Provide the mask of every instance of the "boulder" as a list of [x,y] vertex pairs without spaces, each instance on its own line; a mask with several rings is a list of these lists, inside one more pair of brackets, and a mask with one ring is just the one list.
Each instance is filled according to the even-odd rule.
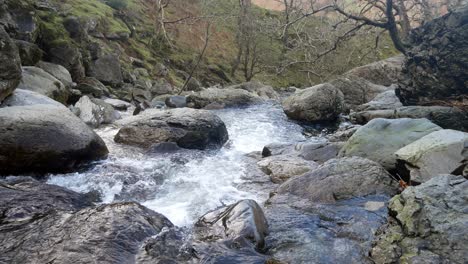
[[122,83],[123,79],[121,69],[120,62],[118,57],[114,55],[105,55],[95,61],[90,65],[89,76],[94,77],[106,85],[110,85],[114,86]]
[[45,71],[56,78],[57,79],[68,88],[72,88],[74,85],[71,75],[66,68],[60,65],[46,62],[42,61],[40,61],[35,65]]
[[371,121],[364,126],[358,129],[342,148],[339,154],[340,157],[348,157],[357,156],[370,159],[379,163],[389,170],[395,169],[396,161],[396,157],[394,153],[401,148],[433,132],[440,130],[441,128],[426,119],[411,119],[405,118],[392,120],[379,118]]
[[169,94],[171,94],[175,92],[175,88],[168,82],[164,80],[160,81],[156,81],[153,85],[152,84],[151,91],[154,96]]
[[88,125],[92,127],[97,127],[103,124],[111,124],[116,120],[120,118],[120,116],[114,109],[111,105],[102,100],[94,98],[90,98],[87,96],[83,96],[74,106],[79,109],[80,114],[79,115],[80,119]]
[[217,209],[202,216],[197,222],[194,227],[195,236],[197,240],[205,242],[223,240],[230,240],[232,244],[235,242],[241,246],[249,245],[259,250],[264,250],[266,246],[265,242],[265,238],[268,234],[268,223],[264,215],[262,208],[253,200],[242,200],[234,204]]
[[402,77],[403,73],[402,74],[405,58],[402,54],[397,56],[393,57],[366,65],[356,68],[355,68],[344,74],[346,76],[352,76],[364,79],[374,84],[385,86],[389,86],[393,84],[397,84]]
[[334,133],[326,135],[325,136],[326,139],[331,142],[343,142],[348,140],[361,126],[362,125],[349,124],[345,124],[337,129]]
[[451,12],[444,16],[429,22],[411,32],[409,36],[408,43],[411,47],[408,51],[408,55],[405,65],[405,77],[397,91],[402,102],[406,105],[424,104],[425,105],[439,105],[441,101],[460,105],[459,96],[466,96],[468,89],[468,74],[466,70],[468,67],[468,43],[465,41],[468,37],[468,6]]
[[293,177],[299,176],[311,171],[319,165],[313,161],[308,161],[296,156],[290,155],[279,155],[277,156],[273,156],[267,157],[258,162],[257,165],[261,168],[263,172],[270,176],[270,179],[275,183],[281,183]]
[[171,96],[167,98],[166,97],[165,103],[168,107],[175,108],[183,108],[187,106],[187,100],[185,96]]
[[225,125],[219,117],[207,111],[184,108],[179,108],[163,111],[156,109],[147,109],[139,115],[124,119],[116,123],[123,126],[119,131],[115,137],[115,142],[146,148],[148,148],[155,144],[165,142],[176,142],[181,148],[196,149],[205,149],[209,147],[221,147],[228,139],[228,133]]
[[292,119],[309,122],[336,121],[343,109],[344,99],[343,93],[331,84],[325,83],[299,91],[287,98],[283,103],[283,108],[286,114]]
[[391,109],[395,109],[403,106],[399,99],[396,95],[394,90],[390,90],[385,92],[384,92],[377,95],[373,100],[358,107],[359,112],[360,111],[379,110]]
[[433,177],[442,174],[452,174],[459,170],[461,172],[466,165],[465,163],[468,159],[468,133],[452,130],[439,130],[421,138],[397,151],[395,154],[400,164],[399,168],[402,175],[408,175],[411,180],[419,183],[428,181]]
[[66,108],[64,105],[48,97],[33,91],[26,90],[20,89],[16,89],[13,94],[8,97],[0,104],[0,108],[10,107],[17,106],[25,106],[41,104],[52,105],[57,107]]
[[22,73],[21,68],[21,60],[19,55],[18,50],[14,42],[10,38],[3,28],[3,26],[0,26],[0,41],[3,43],[0,46],[0,103],[8,96],[13,92],[20,82]]
[[108,89],[98,80],[96,78],[90,77],[86,77],[79,82],[76,88],[78,90],[82,92],[82,94],[87,95],[91,95],[94,97],[98,98],[109,93]]
[[391,199],[389,207],[392,217],[397,218],[382,228],[371,252],[371,258],[377,263],[465,263],[468,258],[468,233],[466,227],[468,223],[468,202],[468,181],[461,176],[441,175],[415,187],[409,187],[402,193]]
[[364,158],[355,157],[350,158],[332,159],[307,174],[293,178],[281,185],[277,190],[277,195],[290,194],[315,203],[332,203],[336,201],[377,194],[394,195],[397,191],[397,185],[390,175],[382,166],[375,162]]
[[36,44],[20,40],[15,40],[15,43],[18,48],[19,53],[21,60],[21,65],[24,66],[35,66],[37,62],[38,62],[42,59],[43,53],[43,52]]
[[241,106],[258,103],[263,100],[257,96],[252,94],[247,91],[240,89],[230,89],[208,88],[196,93],[193,93],[187,96],[187,103],[189,107],[200,109],[214,103],[221,104],[226,107],[230,107]]
[[18,89],[30,90],[44,95],[64,104],[67,102],[70,92],[60,81],[53,76],[41,69],[36,67],[28,67],[23,67],[23,77],[18,87]]
[[295,150],[299,153],[299,156],[306,160],[312,161],[320,163],[323,163],[338,156],[339,152],[344,145],[344,142],[312,142],[308,143],[299,143],[295,146]]
[[73,79],[77,81],[82,79],[86,77],[83,61],[82,55],[78,47],[73,44],[69,42],[56,42],[52,43],[48,43],[46,53],[47,54],[46,59],[52,63],[61,65],[65,67],[70,73]]
[[7,107],[0,110],[0,174],[4,175],[28,173],[41,173],[70,171],[83,163],[106,157],[108,150],[102,139],[77,117],[68,110],[57,106],[41,104],[41,105]]
[[337,88],[342,92],[344,96],[345,106],[346,109],[356,109],[360,105],[370,102],[372,100],[378,95],[389,90],[392,90],[392,88],[381,85],[376,84],[362,78],[350,75],[343,75],[332,81],[330,83]]
[[358,112],[350,114],[350,119],[354,122],[360,124],[365,124],[371,120],[378,118],[394,119],[403,118],[414,118],[412,119],[424,118],[428,119],[434,123],[446,129],[453,129],[457,130],[468,131],[468,113],[455,107],[435,106],[408,106],[394,109],[382,110],[375,110]]
[[254,94],[264,99],[279,100],[279,95],[271,86],[265,85],[257,81],[250,81],[252,82],[248,82],[228,87],[225,89],[242,89]]
[[104,102],[111,105],[115,110],[124,111],[125,111],[133,106],[133,105],[127,102],[117,99],[106,98],[105,100],[104,98]]

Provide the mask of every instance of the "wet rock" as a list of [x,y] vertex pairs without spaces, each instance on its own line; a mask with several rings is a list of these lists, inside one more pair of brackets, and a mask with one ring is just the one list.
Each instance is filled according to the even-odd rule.
[[30,173],[28,172],[39,173],[70,171],[83,163],[100,159],[106,156],[108,152],[107,148],[101,138],[96,134],[84,123],[67,109],[50,105],[42,105],[6,107],[0,110],[0,175]]
[[240,89],[230,89],[208,88],[196,93],[191,94],[187,96],[187,103],[189,107],[201,109],[211,104],[215,103],[224,105],[226,107],[230,107],[241,106],[258,103],[263,100],[257,96],[252,94],[247,91]]
[[344,145],[344,142],[314,142],[310,143],[300,143],[296,145],[295,150],[299,152],[299,156],[306,160],[315,161],[313,162],[323,163],[338,156],[339,152]]
[[8,97],[1,103],[0,108],[10,107],[17,106],[24,106],[41,104],[52,105],[58,107],[65,108],[64,105],[48,97],[33,91],[26,90],[20,89],[16,89],[13,94]]
[[123,81],[119,58],[114,55],[106,55],[93,62],[90,68],[89,76],[94,77],[100,81],[105,84],[112,85],[117,85],[122,83]]
[[375,263],[464,263],[468,256],[468,237],[466,227],[468,223],[468,205],[466,201],[468,197],[468,181],[461,176],[443,175],[434,178],[416,187],[409,187],[401,194],[394,197],[390,202],[389,208],[392,214],[398,221],[392,221],[386,227],[381,229],[379,237],[370,253]]
[[376,194],[394,195],[397,190],[397,185],[385,169],[377,163],[367,159],[356,157],[349,158],[333,159],[328,161],[314,170],[302,176],[296,177],[291,179],[280,186],[277,191],[277,195],[286,194],[290,194],[314,202],[328,203],[358,197]]
[[337,88],[342,92],[344,96],[345,106],[346,110],[351,109],[356,109],[360,105],[367,103],[374,99],[378,94],[385,92],[392,89],[391,87],[381,86],[383,85],[378,85],[367,80],[359,77],[347,75],[343,75],[332,81],[330,83]]
[[395,109],[403,106],[399,99],[396,95],[394,90],[390,90],[379,94],[371,101],[358,107],[359,112],[360,111],[379,110],[391,109]]
[[402,78],[403,72],[402,74],[405,58],[402,54],[398,56],[393,57],[380,61],[376,62],[356,68],[346,73],[344,75],[359,77],[378,85],[389,86],[398,82]]
[[220,147],[228,140],[228,134],[225,125],[219,117],[207,111],[183,108],[162,111],[157,109],[147,109],[139,115],[119,121],[116,123],[123,126],[119,131],[115,137],[115,142],[147,148],[155,144],[165,142],[176,142],[181,148],[196,149],[205,149],[209,147]]
[[41,61],[35,65],[40,68],[56,78],[63,84],[68,88],[72,88],[74,85],[71,75],[66,68],[60,65]]
[[[93,262],[97,259],[103,263],[134,263],[135,258],[143,243],[148,239],[160,233],[162,229],[173,227],[172,223],[163,216],[135,203],[120,203],[82,209],[76,212],[68,212],[58,211],[44,212],[29,220],[26,225],[19,225],[20,221],[0,225],[1,241],[0,250],[1,254],[0,261],[4,260],[10,263],[22,263],[26,262],[39,263],[48,263],[52,262],[63,263],[88,263]],[[42,243],[45,239],[48,243]]]
[[316,168],[319,165],[313,161],[308,161],[296,156],[290,155],[278,155],[265,158],[258,162],[257,165],[261,168],[263,172],[270,176],[271,180],[275,183],[281,183],[289,179],[297,176],[302,175]]
[[43,53],[43,52],[38,46],[33,43],[28,42],[20,40],[15,40],[15,43],[18,48],[22,66],[35,66],[37,62],[38,62],[42,59]]
[[457,99],[458,96],[466,96],[468,89],[468,75],[466,69],[468,66],[467,52],[468,48],[468,43],[465,41],[468,37],[468,8],[466,7],[450,12],[444,16],[429,22],[411,32],[408,41],[411,47],[408,53],[408,57],[405,66],[405,81],[400,83],[398,94],[402,102],[406,105],[425,104],[437,105],[441,101],[460,103]]
[[168,107],[175,108],[183,108],[187,106],[187,100],[185,96],[171,96],[167,98],[166,97],[165,103]]
[[88,125],[92,127],[97,127],[103,124],[111,124],[116,120],[120,118],[120,116],[114,109],[111,105],[102,100],[94,98],[90,98],[87,96],[83,96],[75,105],[75,107],[80,109],[80,116],[79,114],[80,119]]
[[294,145],[285,143],[273,143],[264,147],[262,151],[262,157],[266,157],[279,155],[286,154],[293,152],[294,148]]
[[374,119],[379,118],[395,119],[402,118],[426,118],[443,128],[468,131],[468,114],[465,112],[455,107],[433,106],[410,106],[406,107],[401,107],[396,109],[365,111],[354,113],[350,115],[351,120],[360,124],[364,124]]
[[405,118],[392,120],[379,118],[373,120],[364,126],[358,129],[342,148],[339,155],[341,157],[348,157],[357,156],[367,158],[375,161],[379,163],[389,170],[395,169],[396,161],[396,157],[394,153],[401,148],[433,132],[440,130],[441,128],[426,119],[411,119]]
[[400,164],[399,167],[402,175],[408,175],[412,181],[420,182],[425,182],[429,180],[433,177],[440,174],[451,174],[467,165],[463,163],[468,159],[468,133],[452,130],[440,130],[427,135],[397,151],[395,154]]
[[22,73],[21,66],[21,60],[19,55],[18,50],[14,42],[10,38],[3,28],[3,26],[0,26],[0,42],[3,42],[0,46],[0,103],[8,96],[13,92],[20,82]]
[[194,230],[196,239],[201,241],[208,242],[229,240],[233,243],[237,243],[239,248],[246,247],[252,247],[258,250],[265,250],[265,238],[268,234],[268,223],[260,206],[254,200],[242,200],[234,204],[213,211],[206,214],[199,219],[195,225]]
[[124,111],[125,111],[133,106],[129,103],[121,100],[108,98],[103,100],[105,101],[104,102],[111,105],[115,110]]
[[299,91],[287,98],[283,103],[283,108],[286,114],[292,119],[311,122],[330,121],[335,121],[343,109],[344,99],[343,93],[332,85],[330,84],[321,84],[316,86]]
[[98,98],[103,96],[104,95],[109,93],[107,88],[98,80],[95,78],[91,77],[87,77],[83,79],[82,79],[77,86],[76,89],[80,91],[85,95],[91,95],[94,97]]
[[36,67],[31,67],[23,67],[23,77],[18,87],[18,89],[30,90],[44,95],[49,97],[55,100],[65,104],[67,101],[70,93],[68,89],[57,79],[53,76],[41,69]]

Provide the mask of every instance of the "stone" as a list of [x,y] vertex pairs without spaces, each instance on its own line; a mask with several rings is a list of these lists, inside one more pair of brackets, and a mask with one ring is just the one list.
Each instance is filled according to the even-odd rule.
[[174,88],[169,82],[165,81],[157,81],[152,85],[151,90],[152,94],[156,96],[161,95],[171,94],[174,93],[175,89]]
[[393,180],[391,176],[382,166],[375,162],[364,158],[355,157],[350,158],[332,159],[307,174],[290,179],[281,185],[277,190],[277,195],[286,194],[290,194],[312,202],[327,203],[332,203],[336,201],[377,194],[394,195],[397,191],[397,183]]
[[67,87],[70,88],[74,87],[74,83],[72,79],[71,75],[66,68],[60,65],[46,62],[42,61],[41,61],[36,64],[37,65],[35,66],[40,68],[48,73],[53,76],[61,82]]
[[76,87],[76,89],[80,91],[85,95],[90,95],[97,98],[101,97],[109,93],[108,90],[100,81],[93,77],[86,77],[80,81]]
[[101,138],[77,117],[67,109],[51,105],[39,104],[41,105],[7,107],[0,110],[0,175],[22,174],[31,172],[37,174],[63,172],[71,171],[81,164],[106,157],[108,153],[107,147]]
[[299,91],[287,98],[283,103],[284,112],[287,114],[289,118],[301,121],[313,122],[336,121],[344,107],[344,98],[343,93],[332,85],[327,83],[325,83]]
[[435,131],[441,130],[441,128],[426,119],[411,119],[405,118],[392,120],[379,118],[371,121],[357,130],[349,140],[344,145],[339,154],[340,157],[348,157],[357,156],[370,159],[379,163],[389,170],[395,169],[396,163],[396,157],[394,153],[401,148]]
[[343,142],[348,140],[361,126],[361,125],[350,124],[346,124],[338,128],[334,133],[326,135],[325,136],[326,139],[331,142]]
[[257,81],[250,81],[252,82],[248,82],[228,87],[225,89],[242,89],[254,94],[264,99],[279,100],[279,95],[271,86],[265,85]]
[[117,99],[106,98],[105,100],[104,98],[104,102],[111,105],[115,110],[124,111],[125,111],[133,106],[133,105],[125,101],[124,101]]
[[3,28],[3,26],[0,26],[0,61],[3,63],[0,63],[0,102],[1,102],[14,91],[20,82],[22,74],[21,65],[21,60],[19,54],[18,49],[15,44],[8,35]]
[[176,142],[181,148],[196,149],[205,149],[211,147],[220,148],[228,139],[228,133],[225,125],[219,117],[207,111],[185,108],[178,108],[169,110],[148,109],[138,115],[118,121],[117,124],[122,126],[114,140],[119,143],[141,147],[148,148],[155,144],[166,142]]
[[82,55],[78,47],[71,43],[67,42],[56,42],[58,43],[49,44],[47,45],[46,54],[46,60],[52,63],[61,65],[67,69],[70,73],[74,81],[78,81],[86,77],[83,61]]
[[75,105],[76,108],[80,109],[80,113],[79,115],[80,119],[88,125],[92,127],[98,127],[102,124],[111,124],[116,120],[120,118],[120,116],[114,109],[111,105],[102,100],[94,98],[90,98],[87,96],[83,96]]
[[238,243],[240,245],[250,245],[258,250],[264,250],[266,246],[265,242],[265,238],[268,234],[268,223],[264,215],[262,208],[253,200],[243,200],[231,205],[223,207],[208,213],[201,217],[194,226],[194,232],[197,239],[204,242],[208,241],[227,240]]
[[120,62],[118,57],[114,55],[105,55],[93,62],[90,67],[89,76],[94,77],[100,81],[104,84],[115,86],[121,84],[123,80],[121,69]]
[[33,91],[26,90],[20,89],[16,89],[13,94],[8,97],[0,104],[0,108],[10,107],[17,106],[25,106],[41,104],[52,105],[57,107],[66,108],[64,105],[48,97]]
[[15,43],[18,48],[19,53],[21,60],[21,65],[24,66],[35,66],[37,62],[38,62],[42,59],[43,53],[43,52],[36,44],[20,40],[15,40]]
[[466,18],[468,15],[468,7],[465,6],[446,15],[435,19],[412,31],[409,36],[408,41],[410,47],[405,65],[405,74],[404,78],[400,83],[397,93],[402,102],[406,105],[440,105],[441,100],[448,105],[460,105],[460,101],[459,97],[466,97],[468,90],[468,74],[466,70],[468,67],[468,43],[464,40],[468,38],[468,21]]
[[187,97],[187,103],[189,107],[200,109],[214,103],[222,104],[226,107],[230,107],[243,106],[262,102],[262,99],[257,96],[252,94],[247,91],[240,89],[230,89],[208,88],[196,93],[189,94]]
[[399,99],[396,95],[394,90],[390,90],[385,92],[384,92],[377,95],[373,100],[358,107],[358,110],[361,111],[378,110],[395,109],[403,106]]
[[344,145],[344,142],[313,142],[311,143],[298,143],[295,147],[295,151],[299,152],[299,156],[304,159],[320,163],[323,163],[338,156],[339,152]]
[[365,124],[371,120],[378,118],[394,119],[403,118],[411,118],[415,119],[422,118],[426,118],[445,129],[453,129],[457,130],[468,131],[468,113],[455,107],[435,106],[408,106],[394,109],[382,110],[376,110],[357,112],[350,115],[351,120],[359,124]]
[[167,98],[166,97],[165,103],[168,107],[175,108],[183,108],[187,106],[187,100],[185,96],[171,96]]
[[468,256],[468,237],[466,227],[468,223],[468,205],[466,201],[468,197],[468,181],[461,176],[445,175],[440,175],[420,185],[408,188],[402,193],[391,199],[389,207],[391,214],[391,218],[395,217],[398,221],[394,220],[380,230],[378,238],[375,242],[370,255],[376,263],[464,263]]
[[430,180],[431,178],[441,174],[452,174],[466,166],[465,161],[468,160],[468,133],[452,130],[439,130],[423,137],[397,151],[395,154],[400,164],[399,168],[401,175],[407,175],[413,181],[421,183]]
[[258,162],[257,165],[261,168],[263,172],[270,176],[270,179],[275,183],[282,183],[287,180],[294,177],[302,175],[316,168],[317,168],[318,164],[313,161],[308,161],[296,156],[288,155],[279,155],[267,157]]
[[43,70],[39,68],[27,66],[23,68],[23,77],[17,89],[29,90],[34,91],[49,97],[57,101],[65,104],[67,102],[70,92],[60,81],[53,76]]
[[379,85],[385,86],[389,86],[393,84],[397,84],[402,78],[403,74],[403,69],[405,58],[403,54],[380,61],[376,62],[353,69],[343,75],[349,76],[353,76],[367,80],[372,83]]

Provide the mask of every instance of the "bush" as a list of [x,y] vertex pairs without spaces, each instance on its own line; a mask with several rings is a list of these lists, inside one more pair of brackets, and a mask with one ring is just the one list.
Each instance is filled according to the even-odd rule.
[[128,4],[128,0],[109,0],[105,3],[111,7],[117,10],[121,10],[127,8]]

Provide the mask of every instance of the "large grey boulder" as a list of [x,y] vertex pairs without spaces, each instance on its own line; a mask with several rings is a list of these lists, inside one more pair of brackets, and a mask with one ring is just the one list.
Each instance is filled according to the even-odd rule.
[[398,56],[393,57],[380,61],[376,62],[356,68],[355,68],[344,74],[346,76],[352,76],[362,78],[370,82],[378,85],[389,86],[393,84],[397,84],[402,77],[403,73],[403,69],[405,58],[402,54]]
[[36,66],[42,69],[56,78],[61,82],[68,88],[72,88],[74,83],[73,82],[71,75],[68,70],[64,67],[60,65],[46,62],[42,61],[41,61],[36,64]]
[[222,105],[226,107],[231,107],[240,106],[258,103],[262,101],[261,98],[245,90],[241,89],[226,89],[212,88],[208,88],[201,91],[187,95],[187,103],[189,107],[197,108],[199,109],[204,108],[211,104],[218,104]]
[[277,193],[280,197],[283,194],[290,194],[313,202],[328,203],[351,198],[376,194],[394,195],[397,190],[397,185],[386,170],[382,166],[375,162],[364,158],[356,157],[350,158],[332,159],[307,174],[293,178],[283,184],[278,188]]
[[116,123],[123,126],[119,131],[115,137],[115,142],[141,147],[148,148],[155,144],[166,142],[175,142],[179,146],[183,148],[194,149],[205,149],[209,147],[220,147],[228,140],[228,133],[225,125],[219,117],[208,111],[185,108],[179,108],[168,110],[148,109],[139,115],[124,119]]
[[34,91],[49,97],[55,100],[65,104],[67,102],[70,92],[59,80],[45,71],[39,68],[35,67],[31,67],[23,67],[23,77],[18,87],[20,89],[29,90]]
[[384,92],[377,95],[373,100],[358,107],[359,112],[360,111],[379,110],[391,109],[395,109],[403,106],[399,99],[396,95],[394,90],[390,90],[385,92]]
[[0,110],[0,175],[28,173],[30,172],[37,173],[60,172],[69,171],[82,163],[104,158],[108,152],[107,148],[102,139],[85,124],[68,110],[57,106],[41,104],[40,105],[7,107]]
[[343,146],[344,142],[308,142],[304,143],[299,143],[295,146],[295,150],[299,153],[299,156],[306,160],[313,161],[319,163],[323,163],[338,156],[339,152]]
[[394,153],[401,148],[433,132],[440,130],[441,128],[426,119],[413,119],[403,118],[401,119],[375,119],[358,129],[346,143],[341,150],[339,156],[346,157],[358,156],[370,159],[379,163],[389,170],[395,169],[396,163],[396,157]]
[[270,176],[270,179],[275,183],[281,183],[293,177],[297,176],[302,175],[316,168],[319,165],[313,161],[309,161],[305,160],[300,157],[292,155],[279,155],[267,157],[258,162],[257,164],[261,169],[265,173]]
[[331,84],[325,83],[299,91],[287,98],[283,103],[284,112],[292,119],[311,122],[330,121],[334,121],[338,118],[344,107],[344,98],[343,93]]
[[8,35],[3,28],[3,26],[0,26],[0,62],[0,102],[2,102],[5,98],[11,94],[18,85],[21,79],[21,60],[19,56],[18,50],[15,44]]
[[33,66],[42,59],[43,53],[43,52],[36,44],[25,41],[19,40],[15,40],[15,43],[18,48],[21,60],[21,65],[24,66]]
[[86,77],[79,82],[76,88],[78,90],[82,92],[82,94],[87,95],[92,95],[92,96],[97,98],[101,97],[106,94],[109,94],[109,90],[100,81],[95,78],[91,77]]
[[465,6],[427,23],[411,32],[408,41],[411,47],[408,51],[407,60],[405,64],[405,81],[400,83],[398,93],[401,100],[405,105],[425,104],[438,105],[441,100],[451,103],[460,104],[460,97],[466,96],[468,89],[468,74],[466,70],[468,67],[468,43],[465,41],[468,37],[468,7]]
[[123,79],[121,69],[120,62],[118,57],[114,55],[108,55],[104,56],[91,63],[90,67],[89,76],[94,77],[100,81],[105,84],[112,85],[117,85],[122,83]]
[[457,130],[468,131],[468,113],[455,107],[437,106],[409,106],[405,107],[400,107],[395,109],[379,110],[373,110],[357,112],[350,115],[350,119],[354,122],[360,124],[365,124],[371,120],[378,118],[394,119],[403,118],[411,118],[415,119],[422,118],[426,118],[445,129],[453,129]]
[[393,221],[380,231],[380,235],[371,252],[371,256],[376,263],[465,263],[468,258],[468,232],[466,228],[468,224],[468,181],[460,176],[445,175],[436,177],[416,187],[409,187],[401,194],[394,197],[390,202],[389,208],[392,214],[398,221]]
[[15,106],[25,106],[41,104],[51,105],[67,109],[64,105],[46,96],[33,91],[20,89],[16,89],[13,94],[8,97],[0,104],[0,108],[10,107]]
[[115,109],[121,111],[125,111],[133,106],[129,103],[128,102],[117,99],[107,98],[103,100],[105,101],[104,102],[111,105]]
[[97,127],[103,124],[111,124],[116,120],[120,118],[120,116],[115,110],[113,106],[109,104],[102,100],[94,98],[90,98],[87,96],[83,96],[74,106],[79,109],[80,114],[79,115],[80,119],[87,124],[92,127]]
[[453,174],[458,170],[462,172],[468,159],[468,133],[452,130],[441,130],[432,133],[398,150],[395,154],[400,164],[399,168],[402,174],[409,175],[412,181],[421,182],[425,182],[440,174]]
[[61,65],[65,67],[69,71],[72,76],[73,80],[82,80],[85,76],[85,68],[83,62],[82,54],[77,46],[71,42],[64,41],[64,42],[47,43],[47,47],[45,50],[47,55],[46,59],[52,63]]
[[273,88],[273,87],[263,84],[257,81],[252,81],[250,82],[242,83],[240,84],[228,87],[225,89],[242,89],[255,94],[260,97],[264,99],[279,100],[279,95]]

